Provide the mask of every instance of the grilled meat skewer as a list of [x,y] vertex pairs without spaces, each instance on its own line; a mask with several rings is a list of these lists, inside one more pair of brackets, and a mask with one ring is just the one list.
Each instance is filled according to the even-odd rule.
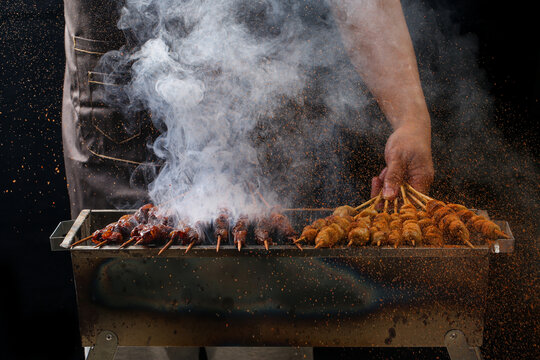
[[233,240],[239,251],[241,251],[242,246],[246,245],[246,236],[247,238],[249,220],[247,215],[241,215],[236,222],[236,223],[232,230]]
[[214,234],[217,240],[216,248],[216,252],[218,252],[220,247],[220,242],[228,243],[229,234],[230,220],[229,221],[230,215],[228,210],[222,210],[222,213],[215,219],[214,224],[215,229]]
[[270,221],[267,217],[261,217],[257,222],[255,228],[255,238],[258,244],[265,246],[266,250],[269,250],[269,245],[273,245],[273,242],[271,236],[272,229],[272,225]]

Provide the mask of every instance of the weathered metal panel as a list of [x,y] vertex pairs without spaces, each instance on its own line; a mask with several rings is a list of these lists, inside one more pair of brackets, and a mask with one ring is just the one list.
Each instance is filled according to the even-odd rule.
[[[158,248],[135,247],[123,249],[111,245],[97,250],[91,246],[77,246],[71,250],[76,287],[82,343],[85,347],[94,345],[98,334],[106,329],[118,335],[118,346],[196,346],[229,345],[260,346],[264,345],[325,346],[443,346],[446,333],[453,329],[462,330],[471,346],[482,345],[484,312],[489,270],[489,256],[494,246],[441,248],[350,248],[320,249],[306,248],[302,251],[293,246],[285,245],[272,246],[269,252],[261,246],[247,246],[240,252],[232,245],[224,245],[217,254],[213,245],[196,247],[184,255],[185,246],[174,246],[162,255],[157,257]],[[75,238],[87,236],[91,231],[117,219],[125,212],[111,211],[89,211],[76,220],[77,228],[71,228],[68,244]],[[322,213],[295,212],[292,217],[295,223],[306,222]],[[505,231],[509,233],[508,224],[499,222]],[[513,241],[503,249],[512,249]]]

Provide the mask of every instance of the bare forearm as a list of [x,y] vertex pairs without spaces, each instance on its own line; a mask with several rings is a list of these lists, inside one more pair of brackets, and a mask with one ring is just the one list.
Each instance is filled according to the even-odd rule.
[[372,193],[376,194],[382,189],[383,198],[392,199],[397,195],[400,184],[406,181],[418,189],[426,191],[433,180],[434,173],[431,152],[431,132],[430,119],[420,82],[414,50],[399,0],[330,0],[344,42],[352,62],[379,103],[388,120],[392,124],[394,131],[386,143],[385,154],[386,167],[379,176],[373,179]]
[[419,78],[415,54],[403,13],[400,0],[331,0],[335,17],[342,35],[343,40],[352,62],[375,97],[390,123],[396,129],[404,125],[412,125],[423,128],[429,138],[430,130],[430,120]]

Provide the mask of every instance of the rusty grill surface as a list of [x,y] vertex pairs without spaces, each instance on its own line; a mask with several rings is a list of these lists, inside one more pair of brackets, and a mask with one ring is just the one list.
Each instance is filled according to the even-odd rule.
[[[454,329],[462,330],[471,346],[482,345],[484,311],[489,271],[489,257],[496,253],[513,252],[513,239],[498,240],[489,246],[438,248],[418,247],[382,248],[370,247],[322,249],[306,248],[302,251],[291,245],[273,245],[269,251],[258,245],[248,245],[240,252],[232,245],[223,245],[218,254],[212,245],[197,246],[185,255],[185,246],[174,246],[158,257],[159,248],[105,246],[97,249],[92,246],[77,246],[71,250],[79,311],[80,330],[83,346],[92,346],[102,331],[113,331],[117,336],[119,346],[201,346],[220,345],[271,346],[286,345],[309,346],[444,346],[445,333]],[[109,210],[94,211],[84,210],[67,231],[59,227],[51,239],[54,248],[62,238],[64,247],[130,212]],[[297,230],[312,220],[326,215],[325,211],[292,211],[287,213]],[[508,234],[512,235],[507,223],[498,221],[499,226]]]

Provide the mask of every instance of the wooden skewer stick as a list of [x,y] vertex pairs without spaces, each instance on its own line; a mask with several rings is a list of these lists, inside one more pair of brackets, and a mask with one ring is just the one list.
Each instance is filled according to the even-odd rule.
[[378,197],[374,197],[353,209],[356,211],[358,211],[362,208],[370,204],[376,200],[377,198]]
[[241,250],[242,245],[241,241],[239,241],[237,242],[237,246],[239,253]]
[[246,182],[246,184],[251,194],[253,202],[254,204],[258,203],[256,201],[255,194],[257,194],[257,195],[267,208],[270,209],[271,207],[269,203],[267,202],[259,191],[254,189],[254,185],[252,183],[248,182]]
[[192,190],[189,190],[185,192],[173,197],[174,198],[169,199],[166,201],[162,203],[157,205],[157,207],[162,207],[167,204],[182,197],[183,197],[191,191]]
[[403,184],[402,186],[401,184],[400,188],[402,195],[404,203],[405,204],[410,204],[409,200],[407,198]]
[[396,197],[393,202],[394,202],[394,213],[397,214],[398,212],[398,198]]
[[257,200],[253,191],[250,186],[249,188],[251,197],[253,205],[256,206],[257,204]]
[[122,244],[119,248],[124,248],[126,247],[131,243],[136,240],[136,237],[133,237],[131,238]]
[[158,253],[158,257],[160,255],[172,245],[174,241],[174,239],[170,239],[160,250]]
[[307,238],[303,237],[301,237],[293,241],[294,244],[296,244],[305,240]]
[[216,252],[220,252],[219,251],[221,240],[221,235],[218,235],[217,239]]
[[271,207],[269,203],[265,200],[261,193],[257,190],[256,192],[258,196],[259,196],[261,200],[269,210]]
[[95,248],[99,248],[103,246],[104,245],[109,242],[109,240],[106,240],[102,241],[93,247]]
[[382,198],[381,193],[383,192],[381,191],[377,197],[373,198],[376,200],[367,208],[370,209],[374,209],[379,203]]
[[424,203],[423,203],[417,198],[412,194],[410,193],[408,193],[408,197],[410,198],[419,206],[424,210],[426,209],[426,207]]
[[331,211],[335,210],[335,208],[283,208],[283,211]]
[[293,244],[296,245],[302,252],[303,250],[303,249],[301,245],[296,243]]
[[92,238],[93,235],[91,235],[89,236],[84,238],[77,241],[72,244],[71,244],[70,248],[72,248],[77,245],[86,241]]
[[388,206],[389,202],[386,198],[384,202],[384,207],[383,211],[386,213],[388,209]]
[[405,184],[405,185],[407,188],[409,190],[419,197],[424,199],[426,201],[434,200],[434,199],[420,192],[413,188],[410,184],[406,183]]
[[471,248],[475,249],[473,248],[475,248],[474,245],[467,240],[463,240],[465,244]]
[[264,240],[264,243],[263,241],[266,250],[269,250],[269,245],[268,240]]
[[185,254],[187,254],[188,250],[189,252],[191,248],[195,245],[195,241],[192,241],[188,246],[185,251]]
[[503,232],[499,230],[494,230],[495,234],[501,237],[506,239],[510,239],[510,236]]

